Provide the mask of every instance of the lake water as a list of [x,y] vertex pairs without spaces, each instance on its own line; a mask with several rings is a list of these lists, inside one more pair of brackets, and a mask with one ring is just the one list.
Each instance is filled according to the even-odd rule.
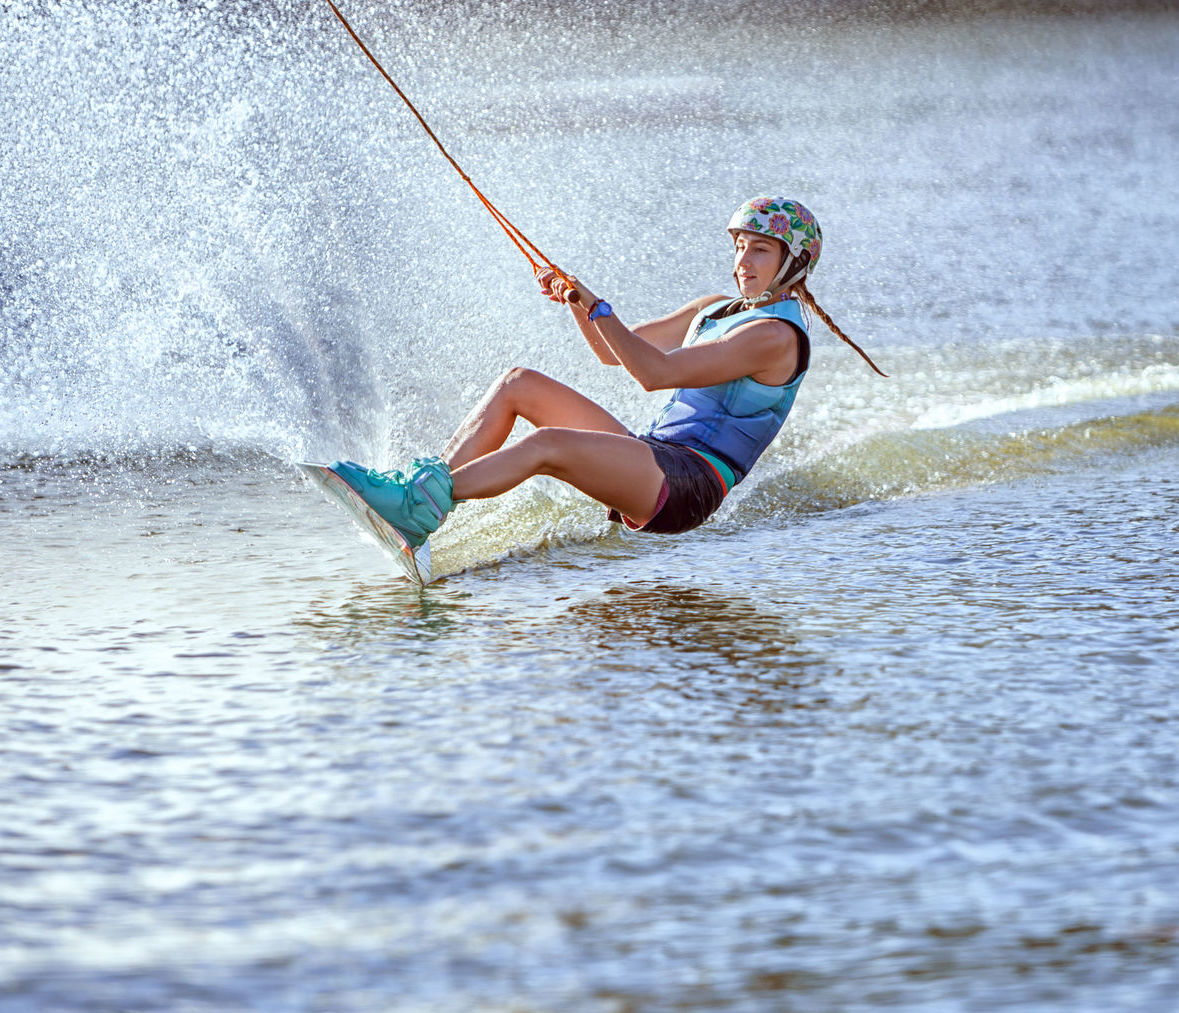
[[564,311],[536,296],[528,269],[333,20],[325,4],[12,4],[0,10],[0,608],[0,1011],[1098,1010],[1173,1010],[1179,989],[1179,566],[1179,172],[1179,20],[1170,14],[944,20],[844,18],[810,7],[777,34],[739,5],[480,7],[354,4],[345,9],[474,179],[544,250],[635,322],[727,285],[726,220],[745,196],[783,189],[816,210],[826,241],[812,290],[892,378],[882,381],[816,323],[814,361],[786,430],[710,524],[680,538],[630,535],[560,483],[536,479],[496,503],[463,505],[434,541],[438,583],[413,589],[291,465],[296,459],[350,457],[386,467],[439,447],[485,385],[510,365],[531,365],[576,385],[637,426],[662,403],[584,350]]

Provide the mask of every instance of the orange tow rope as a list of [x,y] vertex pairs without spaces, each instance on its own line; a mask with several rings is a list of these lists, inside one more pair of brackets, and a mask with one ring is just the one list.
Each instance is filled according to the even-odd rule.
[[447,160],[467,184],[532,266],[534,275],[538,275],[542,268],[542,264],[554,272],[567,288],[567,301],[576,303],[580,298],[572,279],[543,254],[538,247],[497,208],[479,189],[456,161],[448,152],[417,109],[364,43],[332,0],[325,0],[335,15],[361,50],[400,97]]

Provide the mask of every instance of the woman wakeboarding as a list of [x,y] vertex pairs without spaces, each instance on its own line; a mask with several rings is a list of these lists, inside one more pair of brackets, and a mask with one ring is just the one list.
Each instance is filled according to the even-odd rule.
[[[535,475],[555,476],[606,506],[609,518],[640,531],[674,535],[701,525],[748,472],[785,423],[809,364],[808,312],[812,311],[880,373],[869,357],[835,325],[810,294],[805,281],[818,262],[823,239],[812,212],[795,200],[762,196],[743,203],[730,220],[738,298],[706,295],[663,317],[629,329],[584,283],[551,269],[538,273],[541,291],[552,300],[568,305],[578,329],[603,365],[620,365],[647,391],[672,390],[669,401],[646,431],[636,434],[598,404],[573,389],[532,369],[516,367],[502,375],[465,419],[439,457],[414,460],[408,475],[339,461],[329,467],[413,547],[422,545],[461,501],[499,496]],[[518,417],[534,425],[534,431],[505,446]]]

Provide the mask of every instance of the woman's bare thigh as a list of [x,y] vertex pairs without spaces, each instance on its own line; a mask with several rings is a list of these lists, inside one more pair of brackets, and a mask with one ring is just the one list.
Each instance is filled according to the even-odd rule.
[[591,430],[543,427],[510,446],[479,458],[453,471],[455,499],[478,499],[500,495],[533,475],[541,474],[555,477],[571,485],[607,506],[616,509],[641,524],[651,517],[665,478],[649,446],[640,440],[628,435]]
[[554,427],[609,433],[621,436],[629,435],[627,428],[610,413],[589,398],[570,387],[534,370],[518,368],[508,371],[490,388],[484,398],[469,414],[452,438],[442,455],[454,467],[460,467],[501,448],[510,435],[517,418],[523,418],[537,428]]
[[528,369],[517,369],[509,372],[509,386],[513,388],[518,414],[538,428],[551,427],[607,432],[625,436],[629,434],[628,429],[606,409],[573,388],[537,371]]

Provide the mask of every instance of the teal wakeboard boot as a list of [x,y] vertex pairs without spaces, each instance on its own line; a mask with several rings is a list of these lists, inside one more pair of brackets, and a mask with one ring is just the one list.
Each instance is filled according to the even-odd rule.
[[337,461],[330,466],[374,511],[402,535],[411,548],[418,548],[437,529],[454,508],[453,483],[448,465],[438,457],[413,460],[412,473],[408,478],[396,470],[384,472],[366,468],[352,461]]

